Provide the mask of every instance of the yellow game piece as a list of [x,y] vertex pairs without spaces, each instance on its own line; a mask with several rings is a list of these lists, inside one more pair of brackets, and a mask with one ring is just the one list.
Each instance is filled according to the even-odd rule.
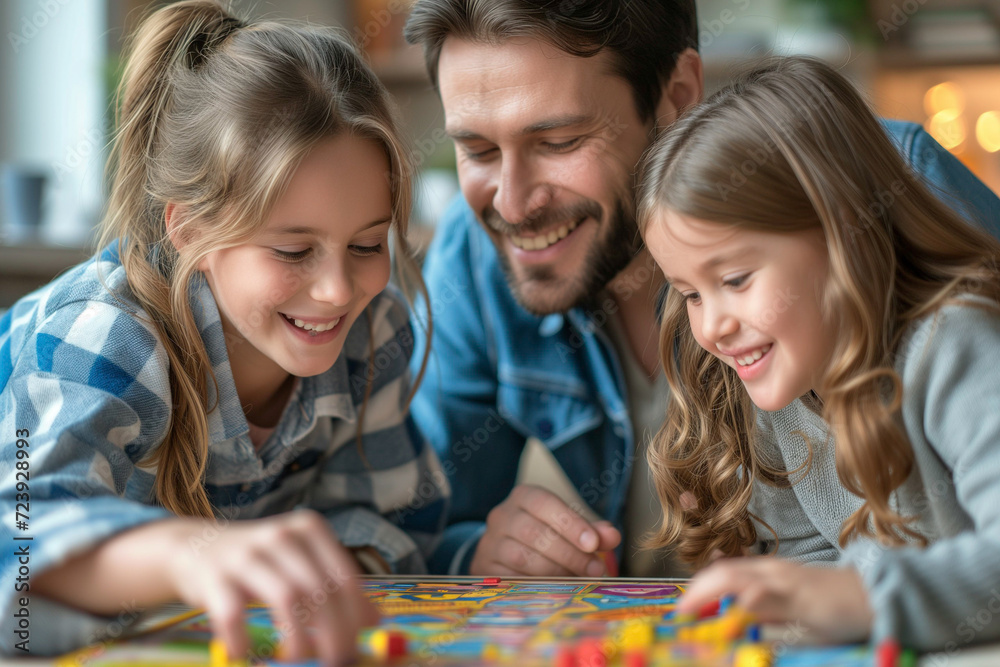
[[622,631],[622,638],[621,643],[626,652],[635,649],[645,649],[652,645],[655,641],[655,629],[650,621],[643,619],[630,619],[625,624]]
[[372,633],[369,642],[375,657],[384,662],[405,656],[407,652],[407,644],[406,637],[402,632],[380,628]]
[[693,642],[704,644],[713,643],[719,634],[715,624],[713,621],[704,621],[694,626]]
[[547,630],[542,630],[534,637],[533,642],[534,643],[541,646],[554,644],[558,641],[552,631],[545,629]]
[[381,628],[372,632],[369,639],[369,643],[374,655],[381,660],[385,660],[388,656],[388,630]]
[[209,644],[209,654],[211,667],[228,667],[229,663],[228,652],[226,644],[220,639],[212,638]]
[[733,667],[771,667],[773,660],[772,654],[768,647],[761,644],[744,644],[738,647],[734,655]]
[[741,617],[727,616],[720,618],[717,622],[719,635],[721,639],[732,641],[740,638],[744,635],[749,624]]
[[500,649],[494,644],[489,644],[489,643],[483,646],[481,656],[484,661],[490,662],[498,660],[500,656]]

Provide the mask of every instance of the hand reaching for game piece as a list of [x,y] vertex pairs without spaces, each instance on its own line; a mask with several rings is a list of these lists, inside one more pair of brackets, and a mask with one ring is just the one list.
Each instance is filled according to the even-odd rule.
[[734,595],[736,605],[753,614],[762,623],[799,623],[812,633],[811,638],[831,642],[851,642],[864,640],[871,631],[872,613],[860,574],[853,567],[809,567],[790,561],[768,556],[720,559],[696,574],[677,606],[677,613],[696,613],[708,603],[726,595]]
[[363,627],[374,625],[379,618],[376,609],[360,590],[355,579],[359,572],[352,556],[336,539],[325,520],[315,512],[303,510],[264,519],[232,523],[220,530],[216,538],[197,550],[190,542],[179,547],[168,576],[177,594],[185,603],[206,609],[215,635],[226,644],[231,659],[243,659],[249,648],[244,616],[245,604],[251,601],[262,601],[270,606],[274,624],[281,632],[282,660],[297,661],[316,655],[324,664],[343,663],[355,657],[357,632]]
[[609,574],[600,553],[614,549],[622,539],[619,531],[606,521],[590,523],[551,492],[536,486],[522,485],[516,487],[504,502],[494,508],[487,517],[486,530],[480,539],[470,566],[470,573],[474,575],[582,576],[599,577]]

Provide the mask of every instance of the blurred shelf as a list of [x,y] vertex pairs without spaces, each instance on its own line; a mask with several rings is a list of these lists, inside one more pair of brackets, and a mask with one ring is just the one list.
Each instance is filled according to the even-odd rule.
[[983,67],[1000,65],[1000,53],[991,55],[967,56],[959,54],[930,56],[903,49],[891,50],[886,49],[881,52],[878,59],[878,66],[886,69],[915,70],[942,67]]
[[410,85],[430,87],[430,80],[424,62],[422,50],[418,47],[409,46],[405,48],[385,53],[370,53],[370,62],[375,73],[385,85],[390,87]]
[[49,245],[39,242],[26,242],[0,246],[0,308],[8,307],[21,297],[50,281],[64,271],[88,259],[92,254],[89,248],[77,247],[66,247]]

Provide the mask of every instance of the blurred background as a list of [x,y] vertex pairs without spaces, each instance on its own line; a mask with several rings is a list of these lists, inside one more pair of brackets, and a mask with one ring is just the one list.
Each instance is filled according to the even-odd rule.
[[[0,309],[85,257],[104,204],[103,170],[112,129],[112,95],[119,72],[123,39],[149,9],[168,3],[158,0],[1,0],[0,5],[0,241]],[[705,64],[707,93],[719,88],[742,63],[767,53],[816,55],[842,68],[868,95],[880,115],[918,122],[994,190],[1000,193],[1000,0],[697,0],[701,50]],[[403,43],[402,30],[411,0],[232,0],[235,10],[252,18],[283,17],[341,26],[353,36],[397,101],[421,171],[413,225],[416,245],[426,245],[445,203],[457,191],[453,147],[443,132],[443,112],[425,74],[421,53]]]

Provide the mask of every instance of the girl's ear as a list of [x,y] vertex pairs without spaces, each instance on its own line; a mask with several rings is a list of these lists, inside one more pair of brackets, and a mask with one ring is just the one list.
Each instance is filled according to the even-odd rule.
[[658,128],[665,128],[672,124],[684,110],[702,101],[704,88],[702,61],[697,51],[689,47],[677,57],[675,67],[668,81],[663,84],[660,102],[656,110],[656,124]]
[[185,229],[183,224],[186,219],[186,210],[182,207],[168,201],[164,209],[165,221],[165,225],[168,237],[175,248],[179,252],[187,245],[190,239],[190,230]]

